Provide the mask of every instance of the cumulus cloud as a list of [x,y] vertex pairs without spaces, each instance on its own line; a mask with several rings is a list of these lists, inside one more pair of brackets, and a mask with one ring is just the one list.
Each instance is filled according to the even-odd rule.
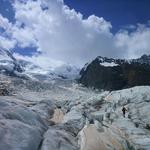
[[12,25],[7,18],[4,18],[0,13],[0,47],[7,48],[9,49],[14,47],[16,43],[17,42],[13,39],[8,38],[8,34],[10,31],[12,27]]
[[0,28],[4,28],[3,29],[7,30],[12,27],[12,25],[7,18],[4,18],[0,13]]
[[37,65],[45,69],[50,69],[52,70],[56,68],[66,64],[66,63],[55,59],[51,58],[48,56],[42,54],[38,55],[40,54],[36,54],[32,56],[24,56],[20,54],[16,53],[12,54],[15,55],[13,56],[19,60],[22,60],[30,62],[32,62],[32,63]]
[[[134,29],[131,33],[126,29],[118,31],[116,34],[112,34],[111,31],[112,26],[110,22],[106,21],[103,17],[98,17],[94,15],[89,16],[88,18],[84,18],[82,14],[73,9],[71,9],[66,5],[64,4],[63,0],[39,0],[35,1],[31,0],[23,1],[25,0],[16,0],[13,4],[15,15],[16,22],[13,24],[9,22],[7,18],[5,18],[0,15],[0,28],[3,28],[5,31],[2,36],[6,39],[7,42],[0,45],[10,48],[15,47],[15,45],[23,48],[28,47],[35,47],[42,54],[29,57],[34,61],[45,66],[52,64],[57,60],[57,64],[61,64],[62,62],[66,62],[71,63],[77,65],[83,65],[83,64],[99,55],[110,57],[121,57],[130,58],[137,57],[145,53],[149,54],[150,41],[149,43],[150,35],[150,27],[147,25],[142,25],[138,24],[136,27],[134,24]],[[52,60],[51,62],[48,60]]]
[[16,46],[16,41],[15,40],[11,40],[2,36],[0,36],[0,47],[7,49],[11,49],[14,48],[15,44]]
[[[16,14],[15,16],[19,24],[23,24],[27,27],[31,29],[33,36],[37,39],[36,44],[39,51],[41,51],[47,55],[58,60],[72,62],[77,64],[82,63],[88,60],[91,56],[94,57],[96,56],[98,51],[99,51],[106,41],[108,39],[112,36],[110,32],[111,24],[102,18],[97,17],[93,15],[88,17],[87,19],[83,19],[82,14],[78,13],[73,9],[72,10],[68,7],[61,1],[54,0],[48,1],[43,1],[29,1],[26,3],[21,3],[17,1],[14,5],[15,10]],[[45,6],[48,8],[44,11]],[[24,41],[20,41],[20,43],[24,43]],[[23,38],[19,38],[20,40]]]
[[126,54],[128,58],[136,58],[144,54],[150,54],[150,27],[146,26],[147,25],[138,24],[138,26],[134,32],[128,32],[127,30],[123,30],[116,34],[115,37],[116,38],[115,43],[117,48],[123,51],[125,51],[125,55]]

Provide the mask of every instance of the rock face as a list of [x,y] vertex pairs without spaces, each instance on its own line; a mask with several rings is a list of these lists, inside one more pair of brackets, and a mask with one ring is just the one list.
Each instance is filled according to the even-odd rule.
[[82,69],[80,73],[81,77],[80,76],[79,82],[88,87],[92,87],[100,89],[111,90],[116,90],[131,87],[141,85],[150,85],[150,77],[149,79],[150,73],[150,56],[143,55],[141,58],[127,61],[126,60],[116,59],[111,59],[104,57],[98,57],[93,61]]

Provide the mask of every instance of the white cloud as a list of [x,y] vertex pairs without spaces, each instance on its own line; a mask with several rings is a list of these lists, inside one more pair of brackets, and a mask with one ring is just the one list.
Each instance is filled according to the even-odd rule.
[[16,43],[16,41],[15,40],[8,37],[9,33],[10,31],[11,33],[12,25],[7,18],[4,18],[0,13],[0,30],[1,28],[3,32],[0,32],[0,47],[2,47],[8,49],[14,48],[14,47]]
[[12,27],[12,24],[8,22],[10,21],[6,18],[4,18],[0,13],[0,28],[2,28],[6,30],[7,30]]
[[[16,43],[20,47],[36,47],[37,51],[41,51],[42,54],[30,57],[26,57],[26,59],[31,59],[37,63],[41,64],[46,67],[51,64],[53,64],[57,59],[56,64],[60,64],[63,62],[67,62],[78,65],[82,65],[88,61],[99,55],[111,57],[136,57],[141,55],[144,53],[150,53],[150,41],[149,43],[150,35],[150,27],[144,25],[138,24],[136,27],[134,24],[134,30],[129,33],[127,27],[126,30],[121,30],[117,33],[115,35],[111,33],[112,24],[103,18],[92,15],[85,19],[84,19],[82,14],[73,9],[71,9],[67,6],[66,6],[62,0],[39,0],[35,1],[31,0],[16,0],[13,4],[15,15],[16,22],[13,24],[9,23],[8,19],[0,16],[0,27],[5,29],[4,37],[7,42],[2,44],[6,47],[14,47]],[[6,37],[9,36],[9,39]]]
[[139,25],[135,31],[130,33],[127,31],[121,31],[115,35],[116,40],[115,41],[116,45],[118,48],[119,49],[123,51],[123,50],[126,52],[124,52],[128,57],[129,58],[133,58],[133,57],[135,58],[140,56],[144,54],[150,54],[150,28],[145,26],[146,25]]
[[16,53],[13,54],[15,58],[23,60],[30,62],[32,62],[32,63],[37,65],[43,68],[48,69],[54,69],[61,66],[65,64],[64,62],[50,58],[48,57],[50,56],[43,55],[39,55],[37,54],[30,57],[31,56],[24,56],[20,54]]
[[[18,1],[14,4],[15,12],[15,16],[18,24],[23,24],[26,28],[20,30],[17,32],[14,32],[13,36],[15,37],[20,44],[25,46],[33,44],[33,45],[37,46],[38,50],[43,52],[43,55],[49,56],[50,58],[54,58],[61,61],[65,61],[72,62],[75,64],[79,64],[84,63],[92,57],[96,57],[98,53],[101,54],[99,50],[104,48],[106,41],[110,41],[112,35],[110,32],[111,26],[110,22],[106,21],[102,18],[97,17],[94,15],[89,16],[87,19],[83,19],[82,14],[78,13],[73,9],[72,10],[61,1],[54,0],[48,1],[39,1],[41,0],[35,1],[31,1],[31,0],[25,3],[21,3]],[[27,32],[25,33],[29,33],[29,41],[28,38],[28,34],[23,34],[23,30],[27,31],[25,30],[30,28],[31,32]],[[18,32],[20,31],[25,38],[18,38]],[[41,8],[46,6],[49,9],[44,10]]]
[[33,47],[31,46],[35,47],[37,43],[36,38],[35,38],[31,28],[27,27],[23,28],[14,27],[12,31],[12,37],[18,42],[18,46],[22,48],[29,47]]
[[0,46],[1,48],[10,49],[14,48],[14,47],[16,43],[16,41],[15,40],[11,40],[2,36],[0,36]]

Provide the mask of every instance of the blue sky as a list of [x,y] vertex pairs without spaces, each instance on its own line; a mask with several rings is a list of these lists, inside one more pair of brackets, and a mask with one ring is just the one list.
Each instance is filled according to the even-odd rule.
[[87,17],[92,14],[94,14],[100,17],[102,17],[111,22],[112,26],[113,26],[112,31],[115,32],[127,25],[133,25],[138,23],[142,23],[145,24],[150,18],[150,0],[65,0],[65,3],[72,8],[73,8],[80,12],[86,17]]
[[59,65],[62,62],[72,63],[76,65],[82,65],[88,61],[99,55],[108,57],[127,58],[135,58],[139,57],[143,54],[150,54],[150,12],[150,0],[63,0],[25,0],[0,0],[0,46],[6,48],[10,49],[14,52],[16,56],[22,58],[39,62],[39,64],[47,65],[47,60],[51,59],[52,61],[57,60]]
[[15,21],[14,18],[15,13],[14,12],[11,4],[11,0],[1,0],[0,3],[0,13],[5,17],[6,17],[11,21]]
[[[9,21],[14,23],[15,21],[15,12],[14,12],[12,4],[13,0],[1,0],[0,3],[0,13],[5,17],[9,19]],[[12,51],[19,53],[23,54],[21,55],[26,55],[30,56],[34,53],[36,52],[36,48],[31,47],[21,48],[17,46],[14,48],[16,49],[12,49]]]

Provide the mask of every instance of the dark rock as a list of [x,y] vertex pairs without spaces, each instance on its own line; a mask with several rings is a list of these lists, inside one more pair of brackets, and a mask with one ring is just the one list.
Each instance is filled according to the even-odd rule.
[[[144,85],[150,85],[150,65],[147,63],[142,63],[145,61],[141,58],[140,60],[142,61],[136,60],[138,61],[132,60],[128,61],[119,59],[111,59],[104,57],[98,57],[93,61],[89,64],[89,65],[82,69],[80,73],[81,77],[80,76],[79,82],[88,87],[93,87],[98,89],[113,90],[117,90],[130,87]],[[105,62],[108,63],[113,63],[118,65],[110,66],[104,66],[100,64]]]
[[146,129],[150,130],[150,124],[146,124],[145,127]]

